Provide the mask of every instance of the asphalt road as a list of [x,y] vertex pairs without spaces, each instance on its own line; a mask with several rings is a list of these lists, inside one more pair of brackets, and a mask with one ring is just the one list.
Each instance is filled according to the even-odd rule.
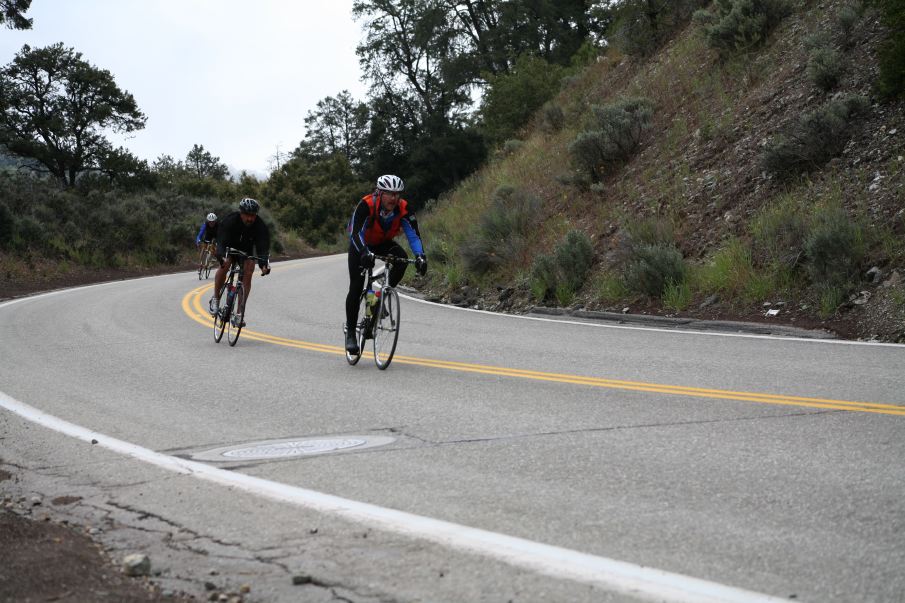
[[[641,329],[494,315],[403,299],[400,343],[391,368],[379,372],[368,356],[352,368],[342,358],[342,308],[347,280],[344,256],[281,263],[268,278],[256,275],[247,313],[248,326],[236,347],[214,343],[210,318],[203,314],[211,283],[183,274],[120,282],[22,299],[0,306],[0,457],[24,467],[42,467],[47,483],[92,493],[96,503],[154,520],[170,535],[162,554],[172,579],[197,579],[216,563],[245,574],[260,601],[296,601],[302,588],[311,588],[308,601],[340,596],[356,601],[529,601],[710,600],[899,601],[905,597],[905,347]],[[217,456],[227,448],[244,449],[264,440],[325,446],[350,446],[339,451],[265,459]],[[312,580],[307,587],[293,587],[288,577],[302,570]]]

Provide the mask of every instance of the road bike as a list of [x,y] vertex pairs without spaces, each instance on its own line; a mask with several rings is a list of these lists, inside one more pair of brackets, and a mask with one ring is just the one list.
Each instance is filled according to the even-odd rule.
[[266,261],[266,258],[250,255],[233,248],[227,248],[227,257],[234,258],[219,296],[221,303],[219,309],[214,315],[214,340],[219,343],[225,330],[230,346],[235,346],[244,325],[245,301],[245,290],[243,285],[245,265],[247,260]]
[[215,252],[215,244],[212,242],[202,242],[199,263],[198,276],[199,280],[205,280],[209,278],[211,270],[217,263]]
[[[400,321],[399,297],[395,289],[389,285],[389,276],[393,264],[415,264],[416,260],[391,256],[374,255],[375,259],[383,261],[385,265],[380,273],[374,274],[371,268],[361,270],[366,277],[366,285],[360,296],[358,321],[354,329],[358,346],[358,354],[351,354],[347,349],[346,354],[347,363],[354,366],[361,357],[367,339],[372,340],[374,360],[378,368],[382,370],[386,369],[392,360],[398,340]],[[349,326],[344,325],[344,336]]]

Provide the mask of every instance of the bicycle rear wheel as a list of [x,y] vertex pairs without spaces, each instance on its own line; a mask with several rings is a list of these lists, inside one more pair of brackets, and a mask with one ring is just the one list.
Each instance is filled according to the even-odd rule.
[[375,362],[379,369],[384,370],[389,366],[394,354],[398,339],[400,320],[400,312],[397,292],[393,288],[387,287],[382,292],[375,319],[373,345]]
[[245,298],[244,289],[240,283],[237,287],[232,303],[229,310],[229,315],[227,329],[229,345],[234,347],[237,342],[244,323],[244,314]]
[[[359,305],[358,318],[355,327],[355,335],[358,346],[358,354],[350,354],[347,350],[345,353],[346,359],[349,364],[355,366],[362,356],[365,340],[366,331],[370,326],[370,320],[366,315],[366,293],[363,291],[360,297]],[[347,333],[348,325],[344,327],[344,335]]]

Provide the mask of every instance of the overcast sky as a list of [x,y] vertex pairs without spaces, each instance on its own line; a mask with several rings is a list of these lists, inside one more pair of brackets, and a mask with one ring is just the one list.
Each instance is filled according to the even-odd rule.
[[37,48],[60,42],[79,51],[89,63],[112,72],[118,87],[133,94],[148,119],[145,128],[126,140],[110,137],[115,145],[123,144],[139,157],[151,162],[164,153],[183,160],[193,144],[201,144],[235,171],[244,169],[262,176],[268,173],[269,160],[277,151],[288,152],[295,148],[305,135],[304,118],[320,99],[348,89],[356,99],[366,100],[355,49],[361,38],[360,24],[351,19],[352,0],[306,1],[268,0],[34,0],[26,16],[34,19],[32,31],[0,30],[0,63],[8,64],[25,43]]

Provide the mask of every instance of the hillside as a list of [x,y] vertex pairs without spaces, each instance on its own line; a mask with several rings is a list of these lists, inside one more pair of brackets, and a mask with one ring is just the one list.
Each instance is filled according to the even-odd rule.
[[[567,80],[555,101],[539,113],[519,141],[509,141],[489,164],[451,194],[433,205],[422,221],[432,260],[429,295],[450,303],[520,313],[534,304],[703,318],[766,321],[830,329],[845,337],[905,342],[905,188],[905,104],[878,100],[873,88],[878,72],[877,50],[886,33],[876,10],[849,1],[802,2],[770,32],[763,45],[744,53],[720,53],[707,44],[701,23],[691,21],[649,58],[629,57],[612,48],[579,76]],[[572,143],[609,107],[624,99],[646,98],[653,110],[639,129],[637,151],[584,176]],[[834,57],[839,77],[828,84],[818,78],[815,55],[822,50]],[[814,122],[840,124],[836,131],[808,133]],[[590,252],[582,251],[582,240],[590,241]]]

